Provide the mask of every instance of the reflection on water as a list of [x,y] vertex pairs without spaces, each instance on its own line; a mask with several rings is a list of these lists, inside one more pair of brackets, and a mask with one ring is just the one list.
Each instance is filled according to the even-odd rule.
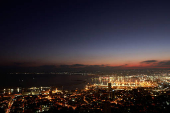
[[92,79],[91,78],[95,76],[81,75],[60,75],[46,74],[36,75],[38,74],[32,75],[21,75],[23,74],[17,75],[18,74],[14,75],[14,74],[12,75],[8,75],[2,76],[0,80],[0,84],[1,92],[4,91],[9,93],[9,92],[11,93],[15,91],[16,92],[21,90],[17,89],[18,88],[33,87],[50,86],[54,86],[60,88],[58,89],[63,89],[72,90],[77,88],[80,89],[84,88],[87,83],[92,83]]
[[45,86],[43,87],[52,86],[59,88],[57,89],[70,90],[81,89],[86,88],[84,87],[88,84],[90,84],[107,85],[109,81],[113,86],[155,86],[154,82],[155,83],[157,83],[157,78],[152,76],[140,76],[136,77],[132,76],[110,76],[102,75],[104,76],[96,75],[61,75],[47,74],[43,74],[39,75],[35,74],[36,75],[9,75],[3,76],[0,80],[1,93],[9,93],[7,94],[14,93],[20,93],[22,88],[35,87],[40,87]]

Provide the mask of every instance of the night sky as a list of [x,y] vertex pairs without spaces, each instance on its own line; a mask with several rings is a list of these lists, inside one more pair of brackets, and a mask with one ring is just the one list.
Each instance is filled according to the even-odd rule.
[[88,67],[93,66],[131,68],[139,68],[143,67],[150,68],[170,68],[170,2],[167,0],[36,0],[30,1],[24,0],[20,1],[14,0],[1,0],[0,3],[0,58],[0,66],[18,66],[23,67],[50,66],[63,67],[67,66],[72,67]]

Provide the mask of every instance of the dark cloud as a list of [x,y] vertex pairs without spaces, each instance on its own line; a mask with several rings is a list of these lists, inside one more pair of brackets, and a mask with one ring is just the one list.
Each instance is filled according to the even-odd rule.
[[[163,61],[151,60],[147,60],[145,61],[140,62],[142,63],[149,64],[151,65],[147,68],[170,68],[170,60]],[[141,68],[140,66],[139,68]]]
[[69,65],[61,65],[58,67],[63,68],[69,68],[71,66]]
[[157,64],[157,66],[161,67],[165,67],[170,66],[170,60],[168,61],[162,61]]
[[78,64],[74,64],[72,65],[61,65],[58,67],[63,68],[76,68],[74,67],[79,68],[77,67],[81,68],[85,68],[90,67],[92,68],[97,67],[105,67],[105,65],[101,64],[103,65],[90,65]]
[[[147,60],[147,61],[140,62],[142,63],[151,64],[147,67],[150,68],[170,68],[170,60],[164,61],[151,60]],[[140,68],[140,67],[139,66],[139,68]]]
[[87,65],[79,64],[74,64],[70,66],[73,67],[80,67],[85,66]]
[[127,66],[129,64],[123,64],[125,65],[121,65],[123,66]]
[[87,65],[87,67],[103,67],[103,65]]
[[123,68],[129,64],[125,64],[123,65],[111,67],[115,69],[122,68]]
[[156,60],[148,60],[140,62],[143,63],[147,63],[145,64],[155,63],[158,61]]
[[86,67],[84,68],[89,69],[96,69],[99,68],[97,69],[104,68],[106,67],[102,65],[101,65],[86,65]]
[[63,68],[69,68],[80,67],[87,66],[83,64],[74,64],[72,65],[61,65],[58,67]]
[[43,66],[39,66],[39,68],[56,68],[56,66],[54,65],[41,65]]

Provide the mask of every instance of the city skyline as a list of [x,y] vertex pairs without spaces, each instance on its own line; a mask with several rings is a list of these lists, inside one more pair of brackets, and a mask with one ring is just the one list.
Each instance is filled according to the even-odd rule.
[[170,2],[168,1],[151,0],[147,1],[134,1],[136,0],[128,1],[124,0],[120,1],[90,1],[87,0],[83,1],[42,1],[27,2],[25,1],[18,2],[14,1],[9,2],[5,1],[1,2],[1,24],[0,29],[2,33],[0,35],[1,39],[0,46],[1,46],[0,55],[1,60],[0,67],[43,67],[68,68],[85,68],[89,69],[97,67],[98,69],[102,68],[117,69],[132,69],[155,68],[170,68],[170,37],[170,31],[169,33],[170,26],[169,22],[170,18],[169,12],[170,10],[169,6]]

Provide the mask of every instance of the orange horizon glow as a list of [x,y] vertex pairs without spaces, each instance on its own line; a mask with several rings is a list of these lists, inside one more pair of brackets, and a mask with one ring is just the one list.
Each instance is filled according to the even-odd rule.
[[[126,62],[124,61],[120,62],[116,61],[115,63],[97,63],[91,62],[89,63],[85,62],[87,63],[80,62],[82,63],[59,63],[51,62],[51,61],[47,63],[48,62],[18,62],[18,64],[14,62],[11,63],[10,61],[8,62],[1,62],[1,66],[8,66],[25,67],[37,67],[46,65],[49,66],[56,66],[56,68],[62,68],[59,66],[63,65],[67,65],[70,68],[82,68],[90,66],[108,67],[111,67],[121,69],[134,69],[151,68],[170,68],[169,61],[170,63],[170,60],[155,60],[155,62],[150,62],[146,62],[144,61],[146,60],[142,60],[140,61]],[[168,64],[164,65],[163,65],[158,64],[161,62],[166,62],[164,63],[168,62]],[[76,64],[78,64],[77,66],[73,66]],[[146,61],[149,61],[149,60],[147,60]],[[150,60],[150,61],[153,61],[151,60]]]

